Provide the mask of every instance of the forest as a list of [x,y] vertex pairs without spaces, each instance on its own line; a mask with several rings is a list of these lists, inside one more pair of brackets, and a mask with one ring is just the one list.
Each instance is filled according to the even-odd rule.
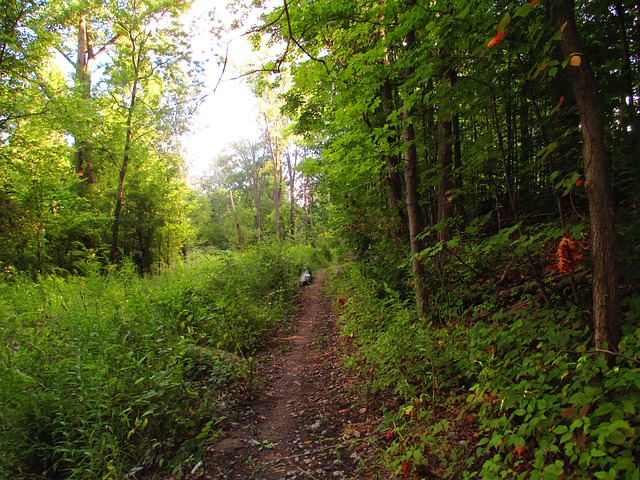
[[[379,438],[373,463],[363,466],[363,478],[640,479],[640,190],[634,180],[640,178],[640,9],[636,2],[591,0],[294,0],[213,2],[210,14],[211,52],[205,55],[195,49],[192,26],[184,20],[193,3],[187,0],[2,0],[0,18],[0,478],[67,479],[184,478],[218,435],[226,401],[250,392],[259,381],[255,360],[275,331],[285,328],[295,304],[297,278],[306,267],[325,268],[341,334],[351,345],[344,362],[371,403],[380,406]],[[251,41],[261,61],[246,65],[241,73],[258,99],[259,138],[231,142],[200,179],[189,178],[184,142],[204,98],[215,93],[203,80],[206,62],[227,63],[219,16],[223,8],[235,17],[232,28]]]

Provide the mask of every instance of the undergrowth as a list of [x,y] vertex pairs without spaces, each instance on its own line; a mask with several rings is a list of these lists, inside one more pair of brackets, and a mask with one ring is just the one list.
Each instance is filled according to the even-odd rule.
[[[546,279],[553,302],[547,306],[526,281],[526,273],[513,272],[518,285],[496,285],[496,281],[473,274],[481,269],[490,277],[491,272],[488,266],[475,267],[485,259],[459,253],[464,280],[457,283],[453,272],[447,272],[447,288],[431,294],[439,296],[430,316],[419,319],[414,306],[397,291],[363,273],[358,264],[351,263],[332,278],[330,287],[341,311],[341,332],[354,343],[354,353],[346,361],[359,378],[366,378],[369,399],[377,399],[383,418],[374,442],[378,454],[365,473],[375,478],[506,479],[640,479],[640,333],[636,312],[629,310],[620,349],[609,365],[605,356],[590,347],[592,334],[587,304],[572,303],[562,290],[565,279],[550,275]],[[585,289],[578,285],[575,298],[586,298]]]
[[130,263],[104,274],[97,263],[86,262],[78,267],[85,276],[46,276],[35,282],[16,274],[0,282],[0,340],[3,350],[0,359],[0,478],[91,479],[149,478],[155,473],[179,477],[199,460],[205,445],[217,436],[216,426],[223,418],[223,405],[230,394],[251,387],[254,354],[285,318],[296,294],[295,285],[303,265],[314,264],[313,252],[307,248],[265,245],[242,254],[213,253],[196,258],[152,278],[140,278]]

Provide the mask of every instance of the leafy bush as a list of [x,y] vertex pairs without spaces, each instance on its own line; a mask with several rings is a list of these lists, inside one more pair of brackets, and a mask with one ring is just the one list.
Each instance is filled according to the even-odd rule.
[[640,419],[636,408],[640,401],[640,327],[627,323],[620,349],[610,365],[602,353],[589,349],[591,327],[584,309],[556,296],[553,306],[545,306],[528,291],[506,303],[498,300],[492,281],[473,286],[475,294],[454,285],[451,290],[472,301],[457,302],[452,294],[448,306],[434,305],[432,317],[419,319],[413,307],[388,288],[386,292],[360,272],[359,266],[351,265],[331,282],[342,309],[342,333],[351,338],[356,348],[348,362],[362,378],[367,378],[372,398],[388,399],[382,407],[386,414],[380,428],[384,441],[379,441],[381,479],[394,475],[410,476],[411,472],[421,478],[613,478],[640,479]]

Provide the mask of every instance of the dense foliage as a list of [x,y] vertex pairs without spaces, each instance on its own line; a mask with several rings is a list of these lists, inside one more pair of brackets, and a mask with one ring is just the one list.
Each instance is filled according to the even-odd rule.
[[[273,54],[273,77],[292,77],[292,87],[285,93],[285,109],[296,121],[294,129],[322,154],[302,164],[304,173],[319,176],[320,186],[332,201],[330,223],[347,247],[358,251],[363,258],[374,258],[381,252],[399,252],[382,260],[397,264],[410,261],[417,307],[426,316],[435,300],[429,293],[440,285],[422,260],[425,250],[454,247],[445,243],[462,236],[474,219],[489,216],[482,228],[491,233],[505,229],[521,238],[522,251],[511,260],[526,263],[545,301],[549,303],[533,242],[522,241],[526,226],[554,222],[568,233],[573,224],[588,225],[576,242],[586,240],[591,253],[587,261],[592,272],[594,335],[597,346],[618,343],[621,317],[617,278],[634,276],[633,270],[618,270],[616,231],[636,230],[636,192],[623,178],[636,178],[638,79],[637,36],[637,6],[571,1],[530,2],[524,4],[442,1],[428,6],[416,1],[285,2],[268,13],[256,28],[256,35],[283,46]],[[634,240],[620,245],[625,253],[635,251]],[[558,240],[554,237],[538,238],[538,244]],[[616,227],[616,208],[624,213]],[[443,257],[438,268],[447,270]]]
[[295,120],[293,128],[319,155],[302,163],[303,173],[317,177],[317,195],[336,246],[356,262],[338,282],[338,305],[345,306],[344,331],[356,343],[353,366],[377,401],[387,406],[387,472],[380,474],[409,478],[637,478],[638,323],[637,264],[637,188],[628,181],[638,176],[638,8],[636,4],[564,0],[516,2],[387,0],[383,1],[295,2],[286,0],[270,9],[254,29],[255,37],[276,46],[269,68],[274,82],[291,79],[283,109]]
[[255,353],[287,319],[297,279],[303,266],[316,264],[312,251],[304,248],[281,248],[265,245],[240,255],[217,253],[202,256],[149,279],[140,279],[131,263],[102,275],[98,262],[86,262],[83,277],[42,276],[36,283],[22,275],[6,278],[0,285],[0,340],[5,350],[0,360],[0,476],[7,478],[124,478],[129,474],[148,475],[158,470],[180,473],[196,465],[206,444],[214,440],[225,409],[225,397],[235,390],[252,388]]
[[[591,332],[588,316],[580,306],[567,301],[559,292],[570,287],[560,282],[549,286],[555,290],[552,306],[541,305],[533,295],[517,293],[519,289],[494,285],[498,271],[485,268],[486,282],[451,287],[449,301],[444,298],[430,316],[419,319],[388,285],[381,286],[353,264],[336,275],[332,287],[341,316],[343,334],[353,343],[347,363],[361,381],[356,387],[384,414],[372,445],[377,451],[376,460],[367,466],[367,472],[375,478],[567,478],[640,479],[638,439],[640,428],[637,406],[640,399],[640,326],[637,321],[626,325],[615,361],[611,364],[588,345]],[[460,258],[473,262],[472,252],[467,251]],[[580,293],[587,286],[579,285]]]

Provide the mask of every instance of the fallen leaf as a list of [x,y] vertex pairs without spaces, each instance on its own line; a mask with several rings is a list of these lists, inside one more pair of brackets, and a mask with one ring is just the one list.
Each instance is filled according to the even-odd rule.
[[403,460],[402,465],[402,472],[404,477],[407,478],[409,475],[409,463],[407,460]]

